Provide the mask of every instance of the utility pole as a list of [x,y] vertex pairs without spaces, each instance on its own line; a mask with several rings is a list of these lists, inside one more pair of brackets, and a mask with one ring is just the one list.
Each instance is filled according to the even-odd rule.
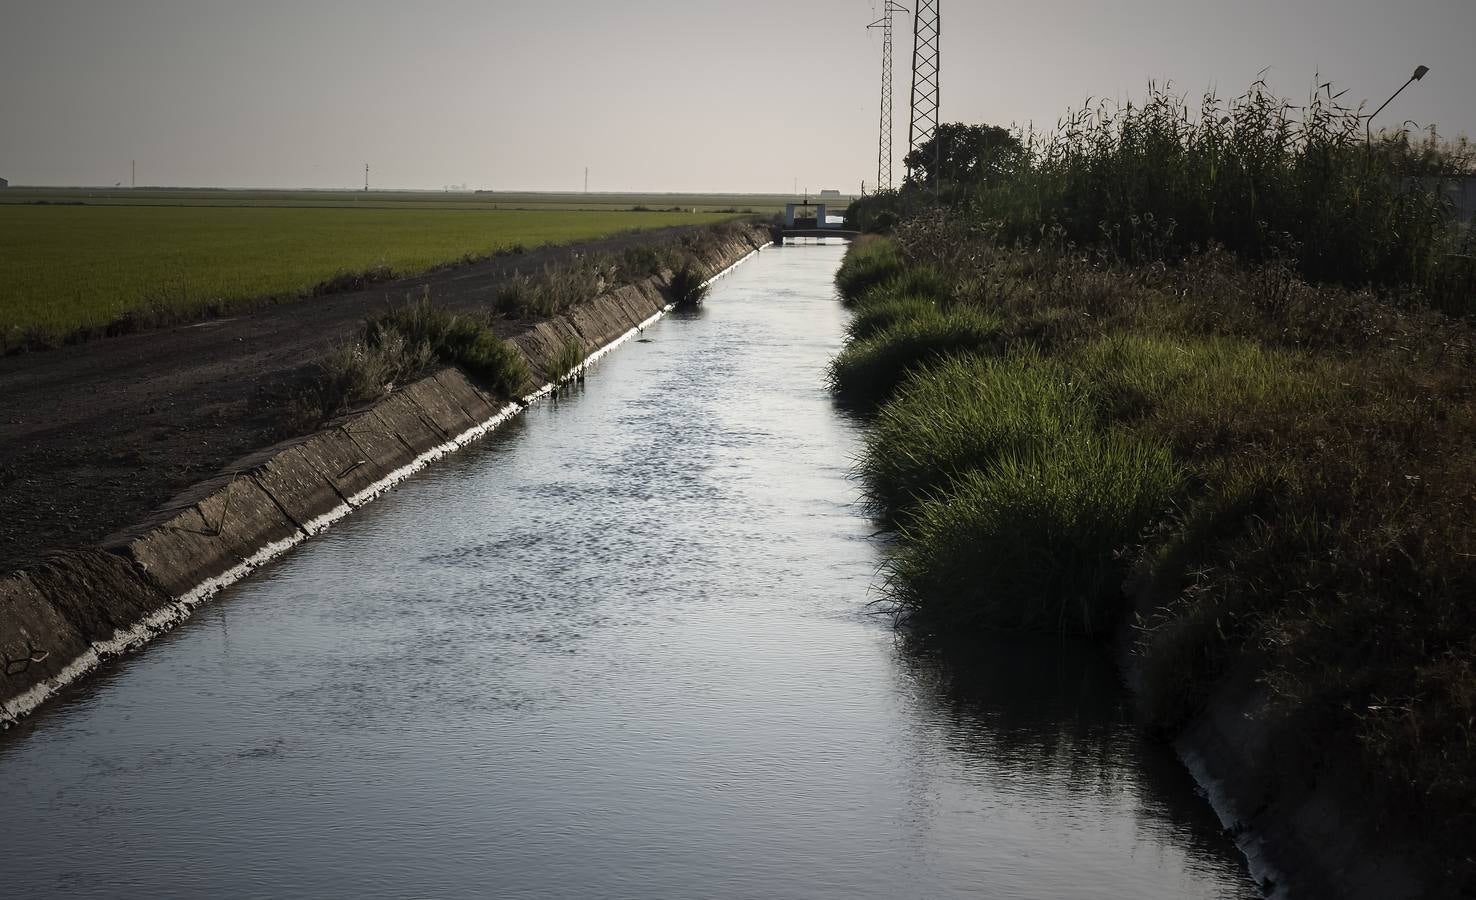
[[893,183],[893,53],[893,14],[897,12],[908,13],[908,9],[890,0],[884,0],[883,16],[866,27],[870,29],[881,29],[883,37],[881,94],[880,111],[877,190],[891,190]]
[[[909,152],[917,150],[935,135],[939,124],[939,91],[941,18],[939,8],[941,0],[919,0],[914,20],[914,38],[910,125],[909,130]],[[939,166],[935,164],[935,175],[941,191],[941,173],[937,172]],[[941,163],[941,147],[935,147],[939,158]],[[913,174],[909,167],[909,178]]]
[[131,184],[130,182],[131,189],[136,189],[136,160],[133,160],[131,164]]
[[365,173],[364,190],[367,194],[369,190],[369,180],[370,168],[368,163],[366,163],[364,169]]
[[584,174],[584,193],[587,195],[589,191],[589,171],[588,167],[585,167]]

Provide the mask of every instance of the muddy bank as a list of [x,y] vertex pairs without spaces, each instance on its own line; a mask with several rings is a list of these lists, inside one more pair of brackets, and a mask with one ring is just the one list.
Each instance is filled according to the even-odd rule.
[[[650,278],[594,298],[556,319],[531,325],[511,335],[543,387],[519,401],[504,404],[454,368],[441,370],[329,424],[323,430],[250,454],[174,497],[145,519],[107,536],[96,547],[62,552],[0,581],[0,721],[13,721],[111,655],[136,647],[183,617],[216,590],[324,528],[426,464],[478,438],[547,390],[553,357],[572,338],[596,355],[661,315],[670,302],[664,279]],[[715,274],[741,261],[769,241],[766,229],[738,229],[704,253],[701,262]]]

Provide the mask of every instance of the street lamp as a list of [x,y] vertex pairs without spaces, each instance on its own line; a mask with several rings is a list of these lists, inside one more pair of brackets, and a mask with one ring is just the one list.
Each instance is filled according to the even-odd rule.
[[1366,124],[1366,140],[1371,145],[1371,124],[1373,119],[1413,82],[1422,80],[1429,71],[1428,67],[1424,65],[1418,65],[1409,79],[1387,100],[1368,117]]

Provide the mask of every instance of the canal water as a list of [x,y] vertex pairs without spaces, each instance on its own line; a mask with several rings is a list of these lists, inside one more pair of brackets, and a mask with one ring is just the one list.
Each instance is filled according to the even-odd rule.
[[883,542],[858,508],[850,472],[860,434],[832,405],[822,384],[826,362],[839,349],[845,316],[830,289],[842,246],[768,249],[718,283],[703,311],[670,316],[598,364],[585,384],[435,467],[221,596],[141,654],[115,663],[0,739],[0,882],[15,896],[143,897],[870,898],[1256,898],[1236,850],[1173,757],[1138,737],[1112,667],[1088,646],[1012,638],[951,653],[910,645],[873,611]]

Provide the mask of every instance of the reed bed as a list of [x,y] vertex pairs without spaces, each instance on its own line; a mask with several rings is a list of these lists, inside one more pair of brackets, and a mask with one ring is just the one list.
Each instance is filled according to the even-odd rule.
[[998,244],[1083,249],[1109,262],[1133,265],[1184,260],[1218,246],[1250,264],[1284,261],[1304,280],[1355,288],[1378,287],[1457,315],[1476,314],[1476,231],[1459,223],[1442,189],[1476,170],[1476,158],[1466,141],[1446,142],[1433,133],[1423,139],[1401,132],[1368,136],[1362,110],[1345,108],[1332,84],[1323,84],[1300,105],[1278,96],[1259,81],[1229,101],[1211,92],[1195,100],[1155,83],[1141,101],[1118,105],[1101,100],[1070,112],[1049,132],[1019,131],[1017,152],[1003,154],[986,177],[908,185],[902,191],[863,199],[851,208],[859,220],[888,229],[940,195],[953,215]]

